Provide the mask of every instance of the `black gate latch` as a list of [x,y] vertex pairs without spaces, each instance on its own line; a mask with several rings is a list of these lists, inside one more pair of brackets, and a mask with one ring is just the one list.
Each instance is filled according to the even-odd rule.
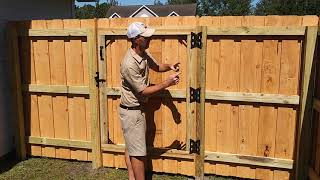
[[99,76],[99,72],[96,72],[96,76],[94,77],[96,82],[96,87],[99,87],[99,83],[102,82],[102,83],[107,81],[104,79],[100,79]]

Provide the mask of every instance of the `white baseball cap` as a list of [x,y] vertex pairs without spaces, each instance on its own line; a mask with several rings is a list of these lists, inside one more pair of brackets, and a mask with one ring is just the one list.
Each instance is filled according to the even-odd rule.
[[144,23],[140,22],[134,22],[130,24],[127,31],[127,37],[130,39],[135,37],[139,35],[145,37],[151,37],[155,31],[155,29],[150,28],[145,25]]

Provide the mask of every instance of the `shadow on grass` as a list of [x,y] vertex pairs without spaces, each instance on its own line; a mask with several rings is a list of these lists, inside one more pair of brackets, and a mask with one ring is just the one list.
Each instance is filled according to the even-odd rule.
[[9,153],[2,157],[0,157],[0,174],[1,174],[10,170],[17,164],[20,162],[16,159],[15,155],[15,151],[13,151]]

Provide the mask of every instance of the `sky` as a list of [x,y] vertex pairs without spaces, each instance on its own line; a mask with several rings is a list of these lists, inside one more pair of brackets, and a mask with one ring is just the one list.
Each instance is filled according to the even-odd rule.
[[[119,4],[122,5],[150,5],[154,3],[154,0],[118,0]],[[83,6],[85,4],[90,4],[94,5],[94,3],[80,3],[76,1],[76,5],[81,6]],[[163,3],[167,2],[167,0],[159,0]],[[101,3],[106,2],[106,0],[100,0]],[[254,5],[257,1],[259,0],[254,0]]]

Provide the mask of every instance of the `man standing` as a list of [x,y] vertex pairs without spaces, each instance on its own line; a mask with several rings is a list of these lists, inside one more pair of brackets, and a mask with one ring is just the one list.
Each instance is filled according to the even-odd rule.
[[179,83],[179,73],[172,74],[163,82],[149,87],[149,68],[157,72],[165,72],[171,70],[178,72],[179,70],[179,62],[173,65],[169,64],[163,64],[159,63],[146,51],[149,47],[150,39],[155,30],[146,26],[140,22],[134,22],[128,26],[127,37],[131,40],[132,45],[127,52],[121,64],[120,72],[122,85],[121,86],[120,113],[120,119],[124,136],[126,146],[125,155],[125,159],[128,171],[129,180],[145,180],[145,166],[144,166],[147,153],[146,146],[146,140],[145,136],[146,130],[146,122],[145,115],[143,108],[144,103],[146,103],[149,96],[166,88],[175,85]]

